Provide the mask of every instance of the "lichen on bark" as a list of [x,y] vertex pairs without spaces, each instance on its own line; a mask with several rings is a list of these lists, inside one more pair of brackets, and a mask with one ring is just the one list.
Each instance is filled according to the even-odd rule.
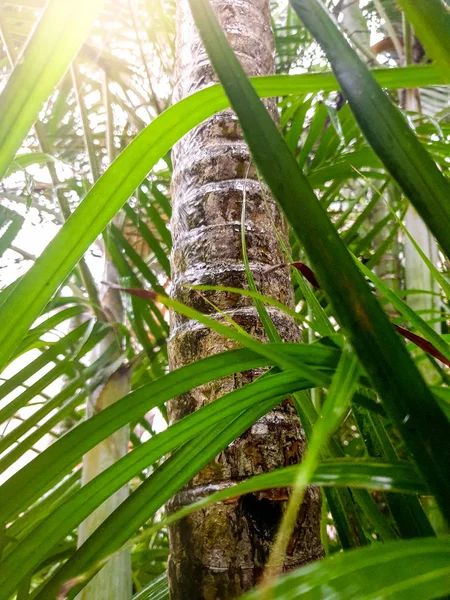
[[[262,191],[236,116],[230,109],[210,118],[183,138],[173,150],[172,217],[172,296],[216,319],[223,319],[205,298],[224,312],[255,337],[264,340],[264,331],[251,299],[242,295],[218,292],[197,293],[185,284],[221,285],[248,288],[242,257],[240,221],[244,191],[246,195],[246,238],[249,261],[259,291],[292,306],[293,295],[288,268],[269,269],[285,261],[274,228],[287,244],[287,226],[278,206],[266,191]],[[236,597],[256,584],[260,578],[288,498],[288,489],[261,492],[211,506],[189,516],[170,528],[169,586],[172,599],[227,599]],[[246,478],[300,461],[304,450],[304,435],[292,404],[288,400],[265,416],[225,450],[168,503],[167,510],[171,512],[209,493]],[[213,0],[212,4],[227,37],[248,75],[272,74],[274,46],[268,0]],[[217,80],[192,21],[187,0],[177,0],[177,100]],[[172,370],[232,347],[232,343],[210,330],[175,313],[171,313],[171,337],[169,345],[169,363]],[[320,530],[320,495],[316,488],[308,488],[286,558],[285,568],[293,568],[321,557]],[[170,420],[174,422],[220,396],[253,380],[261,371],[238,374],[197,388],[173,400],[169,407]],[[299,331],[294,321],[276,308],[268,311],[282,338],[287,341],[299,341]],[[278,116],[274,101],[268,100],[265,104],[275,120]]]

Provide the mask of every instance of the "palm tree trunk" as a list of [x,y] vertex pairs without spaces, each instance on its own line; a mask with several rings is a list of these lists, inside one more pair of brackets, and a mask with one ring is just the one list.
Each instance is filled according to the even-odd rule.
[[[286,224],[273,198],[262,192],[236,117],[230,109],[207,120],[178,143],[173,152],[172,293],[175,298],[215,318],[221,318],[205,297],[255,337],[265,338],[256,310],[249,299],[239,295],[214,292],[200,295],[184,284],[202,284],[247,287],[240,240],[240,221],[244,188],[247,202],[246,238],[249,259],[256,284],[261,292],[292,306],[293,297],[288,268],[269,271],[269,267],[285,261],[278,245],[273,223],[287,242]],[[269,490],[263,493],[248,495],[228,503],[218,504],[190,516],[170,528],[169,582],[172,599],[200,599],[233,598],[255,585],[261,575],[287,499],[287,490]],[[191,503],[203,495],[259,473],[270,471],[300,461],[306,443],[293,406],[287,401],[262,419],[197,475],[191,483],[169,503],[169,512]],[[227,0],[215,0],[213,4],[220,22],[247,73],[260,75],[273,72],[273,38],[270,26],[269,4],[267,0],[249,0],[244,3]],[[216,78],[197,34],[186,0],[179,0],[177,7],[177,100],[213,82]],[[231,347],[231,343],[207,328],[172,312],[169,360],[171,370]],[[293,568],[323,556],[320,541],[320,496],[317,489],[309,488],[285,562],[285,568]],[[254,379],[260,373],[248,372],[195,389],[171,402],[169,418],[174,422],[227,392]],[[284,340],[299,340],[298,327],[281,311],[271,310],[270,315]],[[267,105],[275,119],[277,114],[274,102]]]
[[[125,549],[113,556],[107,563],[89,582],[77,596],[77,600],[129,600],[132,593],[131,558],[129,549]],[[85,485],[128,453],[129,427],[123,427],[83,456],[82,484]],[[104,385],[99,388],[89,400],[86,411],[88,418],[103,410],[130,392],[130,376],[129,369],[123,366],[114,372]],[[78,533],[78,546],[82,545],[86,540],[98,527],[127,497],[129,493],[128,486],[125,486],[112,495],[85,520],[80,525]],[[102,307],[117,323],[123,322],[123,309],[119,290],[108,288],[102,299]],[[117,348],[117,357],[121,354],[120,341],[114,333],[110,333],[96,347],[94,359],[104,353],[112,346]],[[104,276],[105,280],[111,283],[118,283],[117,270],[106,252]]]
[[[124,549],[114,555],[96,575],[91,579],[75,600],[129,600],[132,593],[131,553],[129,549]],[[116,432],[83,456],[82,485],[86,484],[127,454],[130,434],[129,427],[127,426]],[[88,418],[107,408],[130,392],[130,370],[123,364],[108,379],[88,400],[86,411]],[[129,486],[124,486],[110,497],[81,523],[78,532],[78,546],[82,545],[86,540],[129,495]],[[100,319],[108,318],[117,323],[124,323],[124,309],[119,290],[106,285],[101,300],[101,308]],[[103,96],[106,115],[106,145],[110,163],[114,160],[116,151],[113,140],[114,125],[107,74],[103,81]],[[97,180],[100,174],[87,120],[83,100],[80,96],[78,101],[84,130],[86,150],[89,158],[93,180]],[[94,360],[110,349],[114,350],[113,360],[120,357],[122,350],[122,337],[115,332],[111,332],[96,346]],[[119,284],[119,274],[105,244],[104,253],[104,268],[103,279],[108,283]],[[79,94],[80,87],[77,81],[77,68],[72,65],[76,93]],[[118,222],[119,216],[113,221]]]

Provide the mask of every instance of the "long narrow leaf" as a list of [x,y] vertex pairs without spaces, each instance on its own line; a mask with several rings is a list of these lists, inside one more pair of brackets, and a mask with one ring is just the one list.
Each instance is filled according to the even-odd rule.
[[[388,598],[398,600],[428,600],[445,596],[450,592],[449,564],[450,560],[450,536],[447,537],[394,542],[348,552],[305,567],[284,576],[275,584],[271,591],[273,599],[293,600],[299,598],[306,600],[313,600],[320,598],[338,600],[347,600],[354,598],[360,600],[372,600],[376,598]],[[262,600],[267,597],[262,590],[244,596],[245,600]]]
[[[410,494],[427,494],[427,489],[413,465],[404,462],[388,463],[347,460],[327,461],[318,465],[311,477],[310,484],[327,487],[348,487],[378,491],[392,492]],[[147,536],[196,511],[200,510],[213,503],[233,500],[237,501],[240,496],[262,490],[283,487],[290,487],[294,484],[298,470],[298,466],[292,466],[253,477],[248,480],[207,496],[184,508],[151,527],[144,535]]]
[[3,177],[16,152],[38,116],[43,104],[52,92],[81,47],[93,22],[104,4],[104,0],[50,0],[21,57],[0,97],[0,179]]
[[[65,279],[91,244],[105,228],[153,167],[184,134],[208,117],[229,105],[221,86],[216,85],[196,93],[180,102],[163,113],[148,126],[113,163],[93,187],[79,207],[72,215],[33,266],[9,292],[1,307],[2,328],[0,332],[0,371],[24,335],[49,300],[56,289]],[[256,88],[262,97],[314,91],[338,89],[337,82],[331,74],[259,77],[254,79]],[[441,78],[434,69],[424,68],[377,71],[376,76],[382,85],[390,87],[401,87],[436,84]]]
[[319,42],[327,55],[337,79],[364,134],[372,147],[418,211],[448,256],[450,255],[450,185],[413,132],[404,117],[382,90],[367,67],[353,50],[338,29],[320,0],[291,0],[292,6],[304,24]]
[[[270,360],[246,349],[240,349],[213,356],[179,369],[126,396],[68,433],[6,481],[0,488],[0,522],[4,523],[13,516],[18,514],[44,493],[50,486],[75,465],[82,455],[119,428],[136,419],[152,408],[195,387],[227,375],[272,364]],[[339,350],[327,347],[287,344],[282,344],[278,346],[278,353],[288,352],[299,361],[303,359],[311,364],[318,360],[319,364],[335,366],[339,357]]]
[[[206,428],[207,434],[184,446],[136,490],[88,539],[41,592],[37,597],[41,599],[52,597],[61,583],[74,576],[83,573],[99,560],[120,547],[152,514],[220,451],[260,417],[282,400],[289,388],[286,384],[274,389],[271,400],[266,399],[271,395],[270,385],[264,384],[266,389],[261,400],[256,396],[253,401],[255,406],[248,409],[230,423],[229,419],[225,419],[224,425],[213,428]],[[3,570],[6,576],[3,582],[0,575],[0,598],[6,598],[14,589],[23,576],[23,572],[29,572],[45,555],[61,536],[63,527],[69,529],[67,520],[73,520],[73,516],[66,501],[51,517],[40,524],[4,561]],[[86,507],[77,502],[77,518],[86,511]],[[286,378],[288,374],[281,374],[272,376]],[[168,449],[161,449],[162,456]],[[175,439],[175,448],[179,442]],[[199,411],[190,416],[198,415]]]
[[382,399],[386,410],[402,434],[424,477],[437,498],[441,509],[450,517],[450,446],[443,441],[450,437],[450,426],[407,352],[397,337],[387,318],[362,277],[325,211],[317,199],[232,51],[207,0],[190,0],[191,9],[210,58],[237,114],[256,163],[306,249],[317,274],[319,282],[330,297],[336,314],[358,356]]
[[399,4],[403,9],[408,19],[413,26],[415,31],[430,57],[434,60],[445,78],[450,75],[450,15],[448,9],[441,0],[399,0]]

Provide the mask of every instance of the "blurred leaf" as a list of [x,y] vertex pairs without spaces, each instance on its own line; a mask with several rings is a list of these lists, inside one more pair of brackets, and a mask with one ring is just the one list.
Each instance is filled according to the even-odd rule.
[[326,53],[347,100],[367,140],[418,211],[448,256],[450,256],[450,186],[424,147],[420,143],[404,117],[382,90],[369,70],[350,46],[329,15],[327,10],[319,0],[291,0],[291,4],[304,24],[319,42]]
[[[394,332],[384,313],[358,271],[353,261],[282,138],[231,49],[207,0],[198,0],[190,4],[193,15],[210,58],[237,114],[256,163],[275,197],[282,207],[310,258],[319,282],[330,298],[336,315],[381,398],[387,412],[401,432],[424,477],[436,496],[442,511],[450,516],[448,500],[450,493],[450,447],[442,442],[450,437],[450,425],[443,417],[442,412],[411,359]],[[362,85],[355,84],[360,92]]]
[[0,206],[0,257],[2,257],[5,251],[9,249],[15,238],[23,225],[24,219],[21,215],[4,206]]
[[5,176],[7,177],[12,174],[20,170],[25,169],[30,166],[35,165],[41,166],[46,164],[50,161],[56,160],[48,154],[41,152],[30,152],[16,155],[13,161],[7,171]]
[[[270,365],[272,361],[246,349],[240,349],[216,355],[189,365],[172,372],[126,396],[68,433],[15,474],[0,487],[0,521],[4,522],[16,515],[44,493],[56,481],[75,465],[82,455],[119,428],[138,418],[154,407],[197,386],[229,374]],[[298,362],[303,361],[312,365],[331,367],[336,364],[340,353],[336,348],[314,345],[281,344],[273,346],[274,353],[290,355]]]
[[399,4],[412,24],[417,35],[428,53],[429,57],[435,61],[443,76],[446,77],[450,75],[450,17],[449,8],[440,0],[399,0]]
[[[2,304],[1,317],[5,324],[0,333],[0,365],[1,369],[34,320],[91,244],[107,225],[155,165],[185,133],[211,115],[227,107],[228,102],[221,86],[215,85],[194,94],[168,109],[150,124],[121,154],[100,178],[77,209],[44,251],[37,262],[21,279]],[[257,90],[262,97],[333,89],[337,89],[337,83],[331,74],[308,74],[292,76],[268,76],[253,79]],[[376,75],[383,85],[403,87],[437,82],[436,72],[428,67],[412,67],[404,70],[390,69],[377,71]]]
[[[304,567],[283,576],[271,586],[270,594],[273,598],[287,600],[301,598],[312,600],[319,598],[337,600],[387,598],[398,600],[429,600],[447,595],[450,591],[449,565],[450,561],[450,537],[446,537],[406,541],[398,541],[347,552]],[[248,594],[242,598],[253,600],[267,598],[267,589]]]
[[0,179],[2,178],[25,137],[37,118],[42,106],[54,89],[82,45],[93,23],[104,3],[104,0],[66,0],[62,3],[58,0],[50,0],[45,9],[37,26],[33,32],[6,86],[0,96]]

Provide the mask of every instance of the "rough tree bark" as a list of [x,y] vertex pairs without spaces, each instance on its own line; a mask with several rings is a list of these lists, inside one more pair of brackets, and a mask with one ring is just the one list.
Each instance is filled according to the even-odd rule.
[[[257,286],[261,292],[292,306],[293,298],[288,268],[269,271],[269,267],[284,261],[272,223],[287,243],[287,226],[276,204],[266,191],[267,211],[262,192],[236,117],[230,109],[210,118],[179,142],[173,152],[174,171],[172,192],[173,212],[172,222],[173,246],[172,261],[173,297],[215,318],[221,318],[201,296],[183,284],[206,284],[246,287],[240,238],[240,221],[244,188],[247,200],[246,236],[250,263]],[[249,495],[228,503],[218,504],[189,516],[170,529],[169,585],[172,599],[217,599],[234,598],[257,583],[261,575],[287,499],[288,490],[271,490]],[[304,450],[304,436],[292,404],[286,402],[263,418],[204,469],[167,506],[169,512],[188,504],[201,496],[253,475],[298,462]],[[247,73],[257,75],[273,73],[273,43],[268,0],[213,0],[212,4],[230,42]],[[177,0],[177,100],[217,80],[192,21],[187,0]],[[172,312],[169,351],[170,368],[174,369],[230,347],[230,343],[210,330]],[[317,489],[309,488],[289,548],[284,568],[293,568],[321,557],[320,530],[320,495]],[[196,389],[172,401],[169,410],[171,422],[176,421],[214,399],[254,379],[260,373],[246,372]],[[242,296],[215,292],[204,295],[255,337],[264,338],[263,329],[250,299]],[[279,311],[271,309],[270,314],[284,340],[299,340],[299,332],[294,322]],[[276,119],[276,108],[272,101],[266,105]]]

